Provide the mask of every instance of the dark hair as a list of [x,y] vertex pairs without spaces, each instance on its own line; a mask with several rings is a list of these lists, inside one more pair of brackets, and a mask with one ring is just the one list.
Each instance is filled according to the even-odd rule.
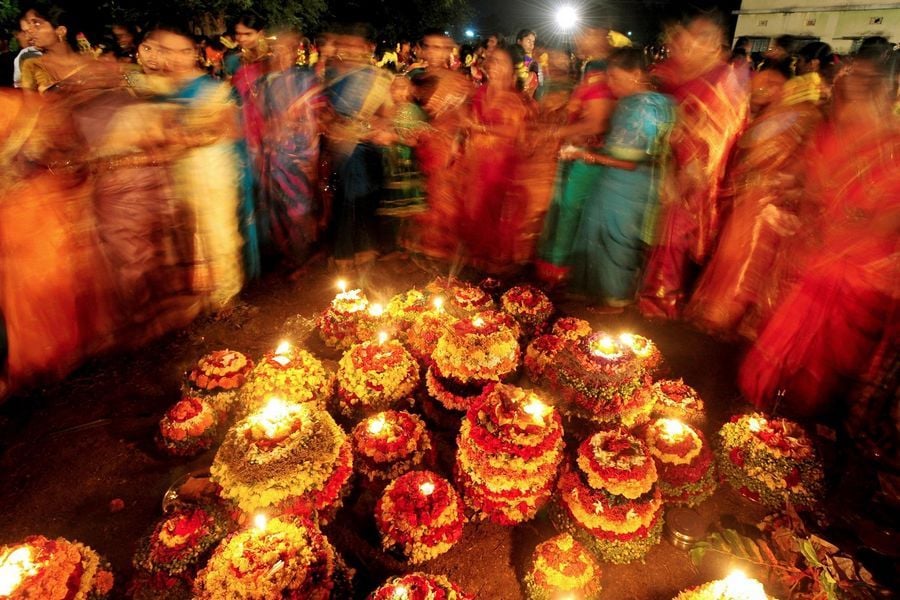
[[257,14],[252,12],[246,12],[238,15],[229,21],[229,31],[234,32],[235,27],[239,24],[241,24],[250,29],[258,31],[266,29],[267,25],[264,18]]
[[62,26],[66,28],[66,42],[72,49],[78,51],[79,49],[77,37],[79,33],[83,33],[79,22],[75,16],[67,11],[63,6],[43,0],[34,0],[23,5],[22,9],[19,16],[19,21],[23,20],[28,12],[32,11],[41,18],[47,21],[55,28]]
[[742,48],[747,44],[750,42],[749,37],[745,36],[741,36],[736,39],[734,46],[735,49]]
[[198,46],[197,39],[193,32],[188,28],[186,24],[179,22],[160,21],[149,27],[148,28],[143,38],[144,39],[148,38],[151,34],[157,31],[166,32],[190,39],[195,46]]
[[796,53],[798,57],[803,59],[807,62],[811,62],[813,60],[819,60],[823,64],[830,60],[833,54],[832,49],[828,44],[821,42],[810,42],[799,49]]
[[420,44],[426,37],[449,37],[447,33],[443,29],[431,27],[424,30],[420,39]]
[[529,29],[522,29],[517,33],[516,38],[517,43],[526,37],[533,35],[536,37],[536,31]]
[[613,51],[607,58],[607,68],[615,67],[626,71],[645,70],[647,66],[646,58],[643,49],[637,48],[620,48]]
[[356,23],[345,23],[340,25],[336,28],[336,32],[338,35],[358,37],[368,42],[372,42],[375,37],[374,29],[367,23],[358,22]]
[[794,36],[789,34],[784,34],[775,38],[775,44],[791,53],[796,40]]

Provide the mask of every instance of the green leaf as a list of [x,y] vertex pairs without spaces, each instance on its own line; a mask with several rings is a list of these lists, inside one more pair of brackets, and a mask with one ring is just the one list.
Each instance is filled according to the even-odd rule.
[[815,549],[811,542],[807,539],[799,539],[799,544],[800,550],[803,555],[811,566],[819,567],[823,567],[823,565],[818,558],[816,554]]
[[733,529],[725,529],[722,533],[730,548],[732,553],[733,554],[741,558],[752,558],[746,549],[745,538]]
[[709,545],[705,542],[700,542],[692,547],[689,551],[689,555],[692,563],[696,568],[700,566],[706,554],[709,549]]
[[839,600],[837,593],[837,589],[835,580],[828,572],[823,570],[819,575],[819,582],[828,600]]

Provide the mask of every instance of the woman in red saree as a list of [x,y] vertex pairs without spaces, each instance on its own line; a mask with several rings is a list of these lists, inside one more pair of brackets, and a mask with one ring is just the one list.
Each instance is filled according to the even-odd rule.
[[488,83],[477,90],[470,107],[471,123],[464,153],[460,162],[460,180],[458,203],[461,209],[460,238],[468,252],[470,264],[489,273],[503,273],[515,268],[519,243],[524,234],[524,218],[528,215],[525,207],[528,197],[515,179],[516,169],[522,158],[521,137],[533,107],[517,89],[512,58],[506,50],[497,49],[484,61]]
[[863,374],[884,331],[897,331],[897,302],[900,297],[900,171],[900,132],[890,110],[890,94],[886,66],[877,58],[857,57],[847,72],[835,81],[834,117],[816,135],[807,158],[806,199],[818,208],[818,216],[801,239],[806,243],[795,251],[801,274],[798,282],[791,287],[747,356],[738,378],[743,395],[759,407],[769,408],[778,392],[783,390],[788,410],[797,414],[819,413]]

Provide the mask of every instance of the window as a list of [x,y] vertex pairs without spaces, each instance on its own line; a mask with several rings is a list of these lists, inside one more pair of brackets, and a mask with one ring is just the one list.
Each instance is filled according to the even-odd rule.
[[870,17],[869,22],[870,25],[881,25],[883,22],[883,17],[878,16],[880,17]]

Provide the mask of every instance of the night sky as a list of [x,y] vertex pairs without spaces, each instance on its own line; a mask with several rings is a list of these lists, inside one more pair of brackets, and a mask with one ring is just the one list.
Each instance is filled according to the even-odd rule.
[[587,0],[470,0],[475,16],[470,26],[479,34],[484,36],[497,29],[509,36],[514,36],[517,31],[524,28],[535,29],[539,35],[539,44],[557,45],[558,41],[565,42],[565,36],[558,29],[554,20],[556,9],[567,4],[572,5],[585,20],[611,27],[623,33],[632,32],[632,40],[645,43],[653,41],[658,34],[661,21],[666,15],[673,15],[686,6],[691,5],[704,8],[717,8],[724,13],[732,31],[737,17],[730,13],[740,8],[740,0],[696,0],[690,3],[685,0],[611,0],[607,1]]

